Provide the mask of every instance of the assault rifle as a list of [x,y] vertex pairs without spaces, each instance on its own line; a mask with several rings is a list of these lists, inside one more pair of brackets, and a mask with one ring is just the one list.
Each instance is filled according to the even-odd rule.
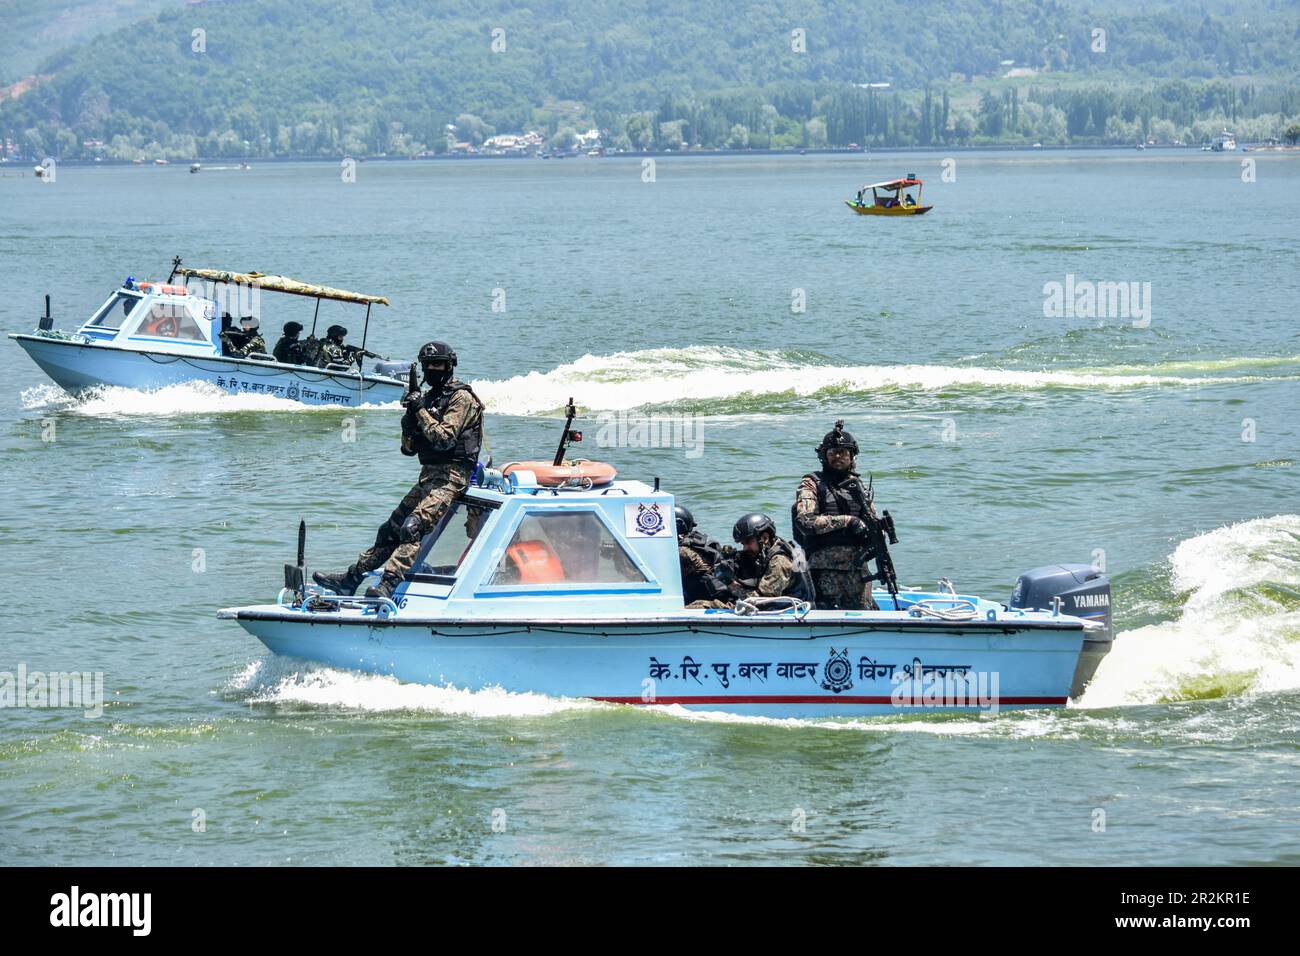
[[343,345],[342,349],[345,354],[347,364],[355,364],[360,368],[364,358],[382,358],[380,354],[352,345]]
[[407,456],[413,456],[417,454],[415,439],[417,431],[413,421],[413,411],[420,401],[421,393],[417,378],[416,363],[412,362],[409,368],[407,393],[401,398],[401,403],[405,410],[401,423],[402,437],[400,451]]
[[867,579],[880,581],[896,600],[899,588],[895,569],[889,550],[889,545],[898,543],[894,522],[888,509],[877,515],[874,509],[874,491],[870,477],[863,504],[865,513],[863,520],[866,528],[863,546],[854,561],[865,569],[870,560],[876,560],[876,572]]

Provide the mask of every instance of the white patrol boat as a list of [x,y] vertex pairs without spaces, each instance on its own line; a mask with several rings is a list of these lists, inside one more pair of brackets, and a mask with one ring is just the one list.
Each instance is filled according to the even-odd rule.
[[217,616],[236,621],[275,653],[420,683],[586,698],[633,705],[677,705],[692,709],[784,718],[1062,706],[1083,687],[1110,646],[1110,586],[1104,575],[1087,565],[1054,565],[1021,575],[1009,605],[958,592],[943,580],[936,591],[902,588],[877,593],[879,611],[823,610],[791,598],[743,600],[728,610],[685,607],[672,496],[655,484],[617,479],[613,468],[601,463],[563,460],[563,441],[554,461],[476,468],[470,485],[424,539],[415,565],[390,598],[339,595],[310,584],[305,567],[305,525],[299,526],[298,563],[285,566],[285,584],[276,603],[224,609]]
[[[48,295],[44,313],[35,332],[9,334],[44,372],[65,390],[75,396],[102,385],[147,390],[193,381],[207,382],[231,393],[257,393],[314,405],[354,406],[398,401],[406,391],[405,364],[383,362],[366,371],[359,362],[318,367],[281,363],[265,352],[239,356],[224,354],[216,294],[217,285],[237,286],[254,296],[264,290],[316,299],[312,335],[323,299],[366,305],[366,327],[360,348],[364,350],[371,308],[375,304],[389,305],[387,297],[356,293],[276,275],[184,268],[177,257],[167,282],[126,280],[73,334],[54,330]],[[200,288],[190,289],[189,281],[198,280]],[[179,276],[186,284],[173,284]]]

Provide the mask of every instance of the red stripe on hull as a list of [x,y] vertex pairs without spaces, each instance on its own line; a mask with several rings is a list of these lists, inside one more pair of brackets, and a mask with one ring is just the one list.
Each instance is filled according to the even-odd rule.
[[[766,696],[716,696],[660,696],[648,702],[641,697],[598,697],[590,698],[598,701],[628,704],[651,704],[655,705],[680,704],[830,704],[844,703],[869,705],[896,704],[891,696],[770,695]],[[987,706],[995,703],[999,705],[1065,705],[1068,697],[1001,697],[986,703],[976,700],[959,704],[935,701],[912,703],[910,698],[897,702],[902,706],[934,707],[939,706],[967,706],[972,707]]]

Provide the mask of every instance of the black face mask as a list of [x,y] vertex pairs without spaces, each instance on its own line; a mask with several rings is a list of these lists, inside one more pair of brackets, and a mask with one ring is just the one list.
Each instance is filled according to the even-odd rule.
[[423,378],[426,384],[434,388],[441,388],[451,379],[452,371],[449,366],[445,366],[441,369],[434,365],[429,364],[423,366]]

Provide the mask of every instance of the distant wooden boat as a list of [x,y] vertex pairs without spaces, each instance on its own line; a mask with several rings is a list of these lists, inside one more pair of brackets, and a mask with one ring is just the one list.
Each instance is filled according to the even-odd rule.
[[[889,216],[901,216],[922,215],[934,207],[921,204],[921,191],[923,184],[913,173],[904,178],[867,185],[861,188],[854,200],[845,200],[845,204],[856,213],[860,215]],[[871,190],[871,197],[867,197],[867,190]],[[915,196],[911,191],[915,188]]]

